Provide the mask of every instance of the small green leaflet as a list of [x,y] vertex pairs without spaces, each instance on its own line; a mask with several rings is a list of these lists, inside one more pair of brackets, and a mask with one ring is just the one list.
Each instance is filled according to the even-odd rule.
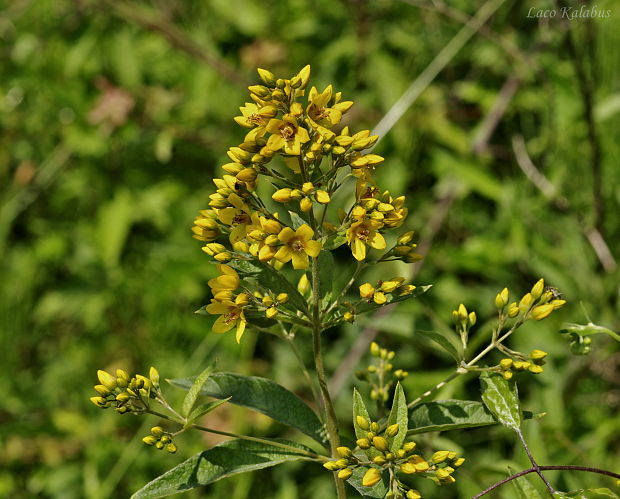
[[193,384],[186,395],[182,407],[181,413],[186,419],[194,405],[202,387],[209,377],[213,370],[213,366],[211,365],[204,369],[201,374],[196,377]]
[[225,399],[213,401],[195,407],[187,417],[188,423],[191,424],[201,417],[214,410],[221,405],[229,401],[230,397]]
[[392,452],[394,452],[401,448],[407,435],[408,421],[408,412],[406,398],[402,387],[400,383],[397,383],[392,406],[387,423],[387,427],[388,427],[394,424],[399,424],[399,432],[393,437],[387,437],[389,447]]
[[506,381],[502,375],[498,373],[493,373],[483,372],[480,376],[480,380],[482,388],[482,400],[489,410],[501,424],[516,431],[520,431],[521,421],[521,414],[517,388],[516,383]]
[[[277,465],[289,461],[294,461],[308,459],[306,455],[264,443],[236,439],[227,441],[192,457],[150,482],[133,495],[131,499],[155,499],[168,496],[204,486],[235,474],[257,470]],[[274,441],[305,450],[309,450],[301,445],[280,439]]]
[[429,339],[434,342],[438,345],[445,351],[451,355],[455,360],[458,364],[462,359],[462,355],[459,354],[456,348],[443,334],[433,331],[427,331],[417,330],[416,333],[421,335]]

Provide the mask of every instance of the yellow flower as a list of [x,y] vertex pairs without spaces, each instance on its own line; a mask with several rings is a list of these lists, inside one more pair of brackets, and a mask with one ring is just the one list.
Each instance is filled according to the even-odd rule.
[[330,128],[340,122],[342,117],[343,112],[349,109],[353,103],[349,102],[337,104],[332,107],[327,107],[332,97],[333,90],[331,85],[328,85],[323,92],[319,93],[315,87],[311,88],[308,95],[309,105],[306,111],[311,127],[316,128],[320,125],[324,127]]
[[232,206],[218,210],[217,212],[219,220],[225,224],[233,227],[229,237],[231,243],[235,243],[244,238],[246,234],[247,226],[251,224],[251,212],[249,207],[244,203],[240,197],[233,193],[229,195],[228,200]]
[[284,115],[282,120],[276,119],[271,119],[265,129],[272,134],[267,141],[267,147],[275,152],[283,149],[285,154],[296,156],[300,154],[301,150],[301,145],[309,141],[310,139],[308,132],[304,127],[298,125],[297,118],[291,115]]
[[235,122],[244,127],[249,128],[253,128],[259,126],[263,126],[267,124],[270,118],[273,118],[277,113],[277,108],[272,105],[268,105],[261,107],[253,103],[246,103],[245,106],[239,108],[242,114],[242,115],[234,118]]
[[322,244],[318,241],[312,239],[314,232],[307,224],[303,224],[295,231],[288,227],[286,227],[279,233],[278,238],[283,244],[274,256],[278,261],[285,263],[292,260],[294,270],[306,269],[310,266],[308,256],[317,257],[321,250]]
[[366,258],[366,245],[376,249],[386,249],[386,242],[383,236],[377,231],[382,225],[378,222],[367,220],[363,220],[352,224],[347,230],[346,235],[347,241],[351,248],[352,253],[356,260],[361,261]]
[[230,300],[218,301],[214,299],[211,304],[206,306],[206,311],[211,314],[220,315],[213,325],[212,330],[216,333],[224,333],[236,326],[236,339],[239,344],[247,323],[244,315],[243,308],[249,301],[248,294],[241,293],[235,297],[234,302]]

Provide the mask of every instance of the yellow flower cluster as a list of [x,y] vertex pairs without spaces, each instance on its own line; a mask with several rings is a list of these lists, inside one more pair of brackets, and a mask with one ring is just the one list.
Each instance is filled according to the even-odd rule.
[[503,314],[505,313],[509,318],[518,318],[524,321],[530,319],[541,320],[547,317],[554,311],[562,307],[567,302],[560,298],[555,288],[549,287],[545,287],[544,279],[540,278],[533,286],[530,292],[525,294],[518,302],[513,302],[509,304],[509,290],[505,288],[495,296],[495,307]]
[[370,398],[383,403],[388,402],[390,391],[395,382],[405,379],[409,373],[402,369],[398,369],[394,370],[393,361],[395,357],[395,352],[382,347],[377,343],[373,341],[370,346],[369,350],[371,355],[377,359],[378,363],[369,365],[365,370],[356,372],[357,378],[371,384]]
[[380,281],[374,286],[369,283],[365,283],[359,286],[360,297],[370,303],[373,302],[377,304],[382,305],[388,302],[391,295],[403,296],[412,293],[416,288],[415,286],[410,284],[404,285],[405,277],[395,277],[385,281]]
[[533,374],[539,374],[544,371],[543,366],[548,353],[538,349],[534,349],[530,354],[528,359],[524,356],[514,352],[514,358],[507,357],[501,360],[498,366],[503,376],[506,380],[510,380],[515,373],[527,371]]
[[[390,451],[389,444],[389,439],[395,437],[401,429],[398,424],[392,424],[383,430],[383,436],[379,435],[380,425],[376,422],[372,422],[361,416],[356,416],[356,423],[363,431],[367,431],[366,437],[358,439],[355,444],[362,450],[374,449],[374,455],[369,463],[355,455],[354,451],[347,447],[339,447],[337,451],[340,458],[326,462],[323,466],[330,471],[338,471],[337,477],[345,480],[351,477],[355,469],[361,467],[368,467],[362,478],[362,486],[373,487],[382,479],[383,472],[388,470],[399,471],[404,474],[415,474],[431,479],[440,485],[455,483],[452,473],[465,462],[465,458],[459,458],[455,452],[445,450],[435,452],[429,461],[415,453],[416,443],[411,441],[404,442],[400,449]],[[401,497],[414,498],[421,498],[420,493],[404,484],[394,475],[390,488],[391,494],[401,494]]]
[[172,454],[176,453],[177,449],[176,445],[172,441],[172,434],[166,432],[161,426],[156,426],[151,428],[150,434],[144,437],[142,440],[146,445],[152,446],[159,450],[165,449],[168,452]]
[[113,407],[119,414],[132,413],[142,413],[149,409],[149,399],[156,399],[159,388],[159,374],[155,368],[151,366],[148,378],[139,374],[131,377],[125,370],[117,369],[115,375],[113,375],[103,370],[98,370],[97,374],[100,384],[93,386],[98,395],[90,398],[91,402],[103,409]]

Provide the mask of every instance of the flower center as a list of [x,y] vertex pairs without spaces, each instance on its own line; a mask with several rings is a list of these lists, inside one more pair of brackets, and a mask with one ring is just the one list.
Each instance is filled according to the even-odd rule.
[[290,124],[286,124],[280,128],[280,133],[282,137],[286,140],[289,140],[294,137],[295,133],[295,128],[291,125]]
[[235,215],[232,221],[233,224],[237,224],[246,223],[247,221],[247,215],[243,213],[241,213],[236,215]]
[[294,252],[300,252],[304,251],[304,247],[303,242],[297,239],[290,244],[291,248]]
[[357,234],[358,239],[365,241],[366,240],[369,238],[370,232],[369,230],[365,228],[360,228],[362,229],[358,229]]
[[229,324],[237,320],[238,316],[237,310],[232,310],[224,315],[224,323]]

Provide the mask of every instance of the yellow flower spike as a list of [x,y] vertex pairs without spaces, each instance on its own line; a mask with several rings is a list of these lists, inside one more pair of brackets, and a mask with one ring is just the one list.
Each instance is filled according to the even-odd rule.
[[307,198],[303,198],[300,202],[300,208],[302,212],[307,212],[311,210],[312,208],[312,203],[311,199],[306,197]]
[[381,292],[376,292],[373,296],[373,300],[376,304],[381,305],[387,303],[387,298],[385,294]]
[[498,309],[502,309],[507,305],[509,296],[508,288],[504,288],[501,292],[496,295],[495,300],[495,307]]
[[340,470],[337,476],[339,479],[346,480],[351,477],[352,473],[353,473],[351,469],[350,468],[347,468]]
[[434,453],[431,459],[434,463],[438,464],[445,461],[450,453],[450,451],[445,450],[443,451],[438,451]]
[[526,312],[531,306],[534,300],[532,294],[530,293],[526,293],[521,299],[518,306],[520,312]]
[[329,195],[326,191],[322,190],[317,190],[315,193],[315,198],[318,203],[324,204],[328,204],[331,200],[331,199]]
[[369,468],[365,473],[362,479],[362,485],[368,487],[372,487],[378,483],[381,479],[381,473],[379,469],[373,468]]
[[283,244],[274,256],[279,262],[286,263],[292,260],[293,268],[297,270],[302,269],[307,269],[309,266],[309,256],[317,258],[323,245],[320,242],[312,239],[314,232],[307,224],[303,224],[295,231],[288,227],[286,227],[278,234],[278,238]]
[[370,300],[373,298],[375,292],[375,288],[369,283],[365,283],[360,286],[359,287],[360,297],[365,299]]
[[554,308],[553,304],[549,303],[550,304],[546,304],[534,307],[531,312],[531,316],[533,319],[538,321],[546,318],[553,312]]
[[541,297],[542,294],[544,290],[545,285],[544,283],[544,279],[540,278],[535,284],[532,288],[530,293],[531,293],[533,299],[536,300]]

